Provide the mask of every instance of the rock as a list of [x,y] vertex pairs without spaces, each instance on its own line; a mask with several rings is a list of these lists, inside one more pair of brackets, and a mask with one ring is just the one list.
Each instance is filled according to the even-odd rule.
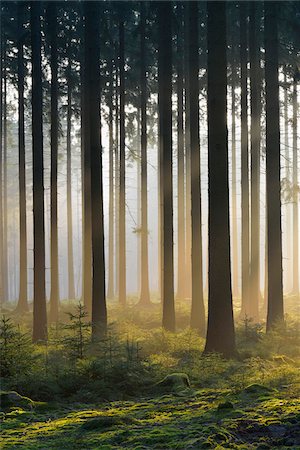
[[175,388],[190,388],[190,381],[188,376],[184,373],[174,373],[167,375],[164,379],[157,383],[157,387],[158,386],[174,389]]
[[249,394],[260,395],[270,394],[273,390],[265,386],[258,384],[251,384],[244,389],[245,392]]
[[1,409],[8,409],[12,407],[20,407],[24,408],[28,407],[32,409],[34,405],[34,402],[29,398],[21,395],[14,391],[1,391],[0,394],[0,401]]

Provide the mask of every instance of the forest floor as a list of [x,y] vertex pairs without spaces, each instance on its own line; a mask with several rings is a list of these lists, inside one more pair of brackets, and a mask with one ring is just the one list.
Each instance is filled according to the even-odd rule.
[[[159,310],[155,308],[147,312],[136,311],[134,306],[125,313],[113,307],[113,316],[117,326],[113,332],[118,335],[116,341],[109,342],[110,356],[107,360],[107,343],[105,353],[91,356],[89,348],[84,359],[71,368],[67,365],[60,374],[54,366],[54,359],[61,366],[66,359],[60,359],[59,355],[63,350],[52,343],[47,348],[47,367],[42,367],[41,358],[45,350],[36,349],[38,366],[24,377],[18,376],[3,380],[1,424],[1,449],[48,450],[81,449],[203,449],[300,449],[300,340],[298,306],[294,299],[289,299],[289,309],[285,328],[266,336],[262,328],[246,323],[237,326],[237,342],[240,356],[238,360],[225,361],[217,355],[201,357],[204,340],[185,326],[188,319],[188,309],[184,304],[178,314],[178,334],[167,333],[159,328]],[[18,396],[11,391],[16,391],[33,399]]]

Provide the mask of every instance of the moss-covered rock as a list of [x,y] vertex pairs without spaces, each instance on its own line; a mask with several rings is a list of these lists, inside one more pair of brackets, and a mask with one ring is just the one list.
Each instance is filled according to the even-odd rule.
[[157,383],[157,386],[172,390],[174,389],[174,390],[190,388],[190,381],[188,375],[184,373],[173,373],[166,376],[163,379]]
[[272,389],[266,386],[254,383],[246,387],[244,390],[245,393],[258,396],[271,394],[273,391]]
[[6,410],[13,407],[28,408],[32,409],[34,406],[34,402],[29,398],[21,395],[14,391],[0,391],[0,405],[2,410]]

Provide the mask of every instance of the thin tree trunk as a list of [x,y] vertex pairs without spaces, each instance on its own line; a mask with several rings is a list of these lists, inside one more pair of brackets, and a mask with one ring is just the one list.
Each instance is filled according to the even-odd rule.
[[125,209],[126,206],[125,201],[125,84],[124,86],[125,76],[124,43],[124,22],[120,19],[119,28],[119,59],[120,89],[119,93],[120,97],[120,151],[119,162],[120,166],[119,183],[119,302],[122,306],[126,304],[126,229],[125,216],[126,218]]
[[73,248],[73,232],[72,201],[72,164],[71,141],[72,101],[71,78],[71,62],[69,59],[68,64],[67,94],[67,181],[67,221],[68,243],[68,299],[75,299],[74,267]]
[[280,180],[280,136],[279,113],[279,94],[278,71],[278,42],[277,19],[277,5],[272,2],[264,2],[265,14],[265,69],[266,91],[266,175],[267,187],[268,253],[268,302],[267,325],[267,331],[269,331],[279,322],[283,322],[283,295],[282,272],[282,245],[281,222],[281,200],[280,195],[281,191]]
[[49,317],[50,321],[58,321],[59,288],[58,255],[58,225],[57,180],[58,148],[58,72],[57,49],[57,12],[55,2],[48,5],[48,15],[50,35],[51,54],[50,58],[51,74],[51,155],[50,193],[50,216],[51,228],[50,232],[51,270],[50,312]]
[[257,321],[259,316],[258,310],[260,294],[260,202],[260,101],[259,60],[257,36],[257,7],[256,2],[250,2],[250,15],[249,38],[250,62],[251,109],[251,258],[250,277],[251,303],[249,313],[249,318]]
[[[287,70],[284,70],[284,128],[285,164],[285,177],[287,182],[291,182],[290,171],[290,163],[289,140],[289,125],[288,104],[289,106],[288,93]],[[287,286],[292,282],[291,277],[292,270],[291,264],[293,259],[289,257],[291,256],[293,251],[292,241],[290,237],[292,232],[291,221],[291,206],[288,202],[285,207],[286,223],[286,244],[287,266],[287,270],[285,271],[287,279]]]
[[161,177],[162,201],[162,246],[163,278],[162,282],[163,286],[162,290],[163,295],[162,299],[163,311],[162,325],[166,330],[175,331],[174,279],[173,244],[173,197],[172,174],[172,4],[169,2],[158,2],[158,9],[159,42],[158,67],[159,93],[159,118]]
[[104,236],[103,209],[102,151],[101,145],[100,94],[100,75],[98,62],[100,56],[99,47],[100,43],[99,26],[99,5],[95,2],[85,2],[85,52],[84,79],[86,111],[88,115],[89,129],[89,138],[86,144],[85,152],[90,153],[91,169],[91,211],[92,233],[92,338],[94,339],[105,335],[107,328],[106,294],[105,287]]
[[44,211],[43,151],[42,109],[42,80],[41,57],[41,32],[40,17],[41,11],[39,2],[32,2],[30,11],[32,59],[32,135],[33,157],[33,206],[34,264],[34,290],[33,313],[33,341],[47,340],[47,318],[46,301],[45,278],[45,234]]
[[146,67],[146,40],[145,31],[146,27],[145,8],[144,2],[140,2],[141,14],[140,24],[141,30],[141,45],[140,49],[141,59],[141,70],[140,74],[141,90],[141,281],[140,304],[145,305],[150,305],[149,279],[148,254],[148,195],[147,191],[148,187],[147,174],[147,90]]
[[199,102],[199,82],[198,78],[199,70],[199,63],[198,56],[199,52],[198,45],[198,7],[197,2],[189,2],[189,90],[190,97],[189,101],[190,129],[190,153],[191,183],[190,187],[191,193],[191,214],[192,236],[192,252],[191,256],[192,268],[192,287],[191,326],[203,335],[205,334],[205,316],[203,296],[202,236],[201,209],[201,193],[200,170],[200,157]]
[[115,193],[114,178],[114,153],[113,130],[113,67],[112,60],[110,60],[109,75],[109,116],[108,120],[109,134],[109,225],[108,256],[109,262],[107,298],[114,298],[114,231],[114,197]]
[[294,77],[293,84],[293,95],[292,99],[293,107],[293,174],[292,172],[293,182],[293,288],[292,293],[298,295],[299,293],[299,223],[298,200],[298,159],[297,136],[297,130],[298,126],[297,113],[298,106],[297,95],[297,82],[296,77]]
[[188,58],[190,41],[189,43],[189,32],[188,9],[188,2],[185,5],[184,43],[185,49],[185,124],[185,162],[186,169],[185,173],[186,179],[186,200],[185,204],[186,232],[186,238],[185,249],[186,253],[185,264],[185,269],[186,289],[185,296],[190,299],[192,295],[192,285],[191,250],[192,241],[191,232],[192,234],[191,213],[191,191],[189,187],[191,186],[191,168],[190,163],[191,159],[190,128],[190,104],[189,71]]
[[119,89],[118,82],[118,68],[116,65],[115,98],[115,295],[117,296],[119,292],[119,193],[120,189],[119,184],[119,170],[120,166],[119,159],[119,104],[118,93]]
[[230,245],[229,196],[228,163],[228,149],[226,120],[227,106],[226,98],[227,78],[226,43],[226,2],[207,2],[208,18],[208,67],[207,71],[208,77],[208,153],[209,189],[209,287],[208,310],[208,324],[205,353],[216,352],[226,357],[232,357],[235,353],[235,339],[233,315],[231,282]]
[[[236,176],[236,95],[235,91],[236,87],[236,67],[234,59],[231,61],[232,67],[232,77],[231,100],[231,135],[232,143],[231,147],[232,159],[232,203],[232,282],[233,296],[236,297],[239,295],[238,282],[238,242],[237,219],[237,192],[236,185],[237,187]],[[234,58],[233,54],[231,58]]]
[[4,287],[5,283],[4,276],[4,265],[3,242],[3,175],[2,177],[3,171],[2,159],[3,157],[3,142],[2,138],[3,132],[3,23],[3,19],[1,16],[1,39],[0,43],[1,47],[0,52],[0,110],[0,306],[6,300],[4,296]]
[[4,283],[3,288],[5,301],[9,301],[9,280],[8,257],[8,241],[7,237],[8,231],[8,219],[7,196],[7,130],[7,69],[6,40],[4,41],[3,60],[3,268],[4,276],[3,274]]
[[241,168],[242,222],[242,226],[241,237],[242,241],[241,246],[242,258],[242,293],[241,318],[249,317],[249,293],[250,271],[250,245],[249,222],[249,153],[248,130],[248,93],[247,64],[248,60],[247,43],[247,2],[239,2],[240,12],[240,49],[241,71]]
[[19,159],[19,212],[20,234],[20,259],[19,296],[17,308],[17,311],[22,313],[28,311],[27,288],[27,234],[26,211],[26,171],[25,148],[24,106],[24,54],[23,45],[25,32],[23,27],[24,7],[22,3],[18,3],[17,7],[18,35],[18,137]]
[[82,131],[81,135],[83,140],[82,171],[83,201],[83,225],[82,229],[83,233],[83,268],[82,272],[83,276],[83,295],[84,305],[89,317],[91,316],[92,306],[92,248],[91,225],[91,173],[90,175],[91,168],[90,153],[88,150],[90,145],[89,138],[89,114],[87,108],[87,103],[85,96],[86,88],[85,90],[86,76],[83,62],[82,67],[83,68],[82,75]]
[[179,19],[177,38],[177,187],[178,193],[177,206],[178,210],[177,219],[178,246],[177,263],[177,298],[182,299],[185,297],[185,197],[184,179],[185,175],[184,134],[184,123],[183,110],[184,106],[183,89],[183,47],[182,42],[183,38],[182,33],[183,26],[182,13],[182,6],[178,4],[177,8],[181,8],[178,11],[178,21]]

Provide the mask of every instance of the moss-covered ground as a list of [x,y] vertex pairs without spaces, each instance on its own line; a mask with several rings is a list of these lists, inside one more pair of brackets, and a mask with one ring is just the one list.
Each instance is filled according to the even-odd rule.
[[[13,394],[10,401],[2,402],[1,425],[1,449],[51,449],[55,450],[74,449],[205,449],[300,449],[300,369],[299,324],[296,309],[291,308],[284,328],[265,336],[264,329],[244,322],[237,327],[238,359],[226,361],[217,355],[201,356],[204,340],[186,327],[188,314],[184,308],[179,315],[180,328],[176,334],[166,333],[159,328],[159,311],[155,308],[149,312],[135,312],[133,321],[132,311],[122,312],[122,321],[116,308],[113,313],[118,326],[110,331],[117,336],[116,340],[106,342],[104,354],[87,348],[83,360],[69,362],[63,347],[54,342],[45,348],[32,349],[36,354],[36,361],[24,376],[14,374],[2,380],[2,389],[19,392],[33,400],[19,399]],[[171,378],[179,381],[169,384],[163,381],[171,374],[178,374]],[[186,374],[191,382],[188,388],[181,374]],[[58,370],[57,364],[64,366]]]

